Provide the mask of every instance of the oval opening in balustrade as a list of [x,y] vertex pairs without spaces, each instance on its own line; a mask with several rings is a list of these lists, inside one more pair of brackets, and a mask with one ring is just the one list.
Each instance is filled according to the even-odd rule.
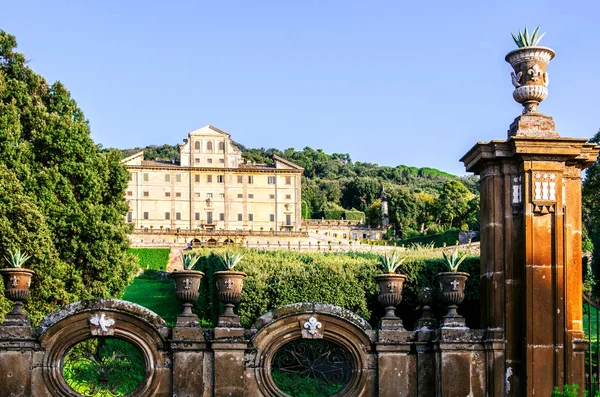
[[141,384],[145,377],[146,367],[145,357],[140,349],[129,342],[116,338],[108,338],[104,337],[87,339],[72,346],[68,351],[63,360],[62,367],[63,376],[66,382],[73,391],[82,396],[106,397],[125,396],[135,391]]
[[351,355],[342,347],[330,341],[322,339],[298,339],[285,344],[276,352],[271,362],[271,375],[274,383],[280,391],[291,397],[321,396],[325,397],[332,396],[340,392],[350,381],[354,365]]

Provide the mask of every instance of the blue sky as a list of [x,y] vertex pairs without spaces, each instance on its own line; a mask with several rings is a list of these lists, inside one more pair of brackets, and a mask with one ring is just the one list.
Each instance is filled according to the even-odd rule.
[[90,121],[94,140],[106,147],[128,147],[181,142],[188,132],[209,123],[230,133],[235,140],[249,147],[302,148],[308,146],[329,152],[350,153],[352,160],[389,165],[430,166],[461,175],[465,171],[458,159],[476,142],[504,138],[509,125],[522,108],[512,99],[511,70],[503,56],[515,47],[509,33],[540,24],[547,33],[541,44],[551,47],[558,53],[550,65],[549,98],[541,104],[540,111],[554,117],[559,133],[566,137],[591,137],[600,127],[598,92],[600,88],[600,2],[594,1],[323,1],[40,1],[17,0],[3,4],[0,27],[14,35],[33,68],[51,81],[60,80],[68,87]]

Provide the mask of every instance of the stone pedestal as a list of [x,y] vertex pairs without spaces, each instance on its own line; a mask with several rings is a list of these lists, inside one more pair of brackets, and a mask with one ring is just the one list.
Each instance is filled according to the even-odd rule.
[[205,358],[206,344],[203,334],[203,330],[199,327],[176,327],[172,329],[171,349],[173,357],[173,395],[192,397],[203,397],[210,388],[211,384],[210,380],[205,381]]
[[25,326],[0,326],[0,397],[27,396],[31,396],[33,354],[36,345],[35,340],[32,335],[32,331],[31,327]]
[[212,344],[214,355],[214,396],[231,397],[245,397],[245,368],[244,359],[248,344],[244,341],[236,341],[215,339]]
[[[494,348],[489,350],[494,358],[487,387],[489,396],[550,396],[555,385],[584,384],[584,375],[579,339],[584,338],[582,318],[581,219],[581,171],[595,161],[600,148],[584,139],[557,138],[551,117],[539,115],[521,115],[509,129],[509,139],[476,144],[461,160],[469,171],[480,175],[481,213],[481,316],[482,326],[489,334],[505,333],[506,345],[503,369]],[[505,377],[497,376],[504,369]]]

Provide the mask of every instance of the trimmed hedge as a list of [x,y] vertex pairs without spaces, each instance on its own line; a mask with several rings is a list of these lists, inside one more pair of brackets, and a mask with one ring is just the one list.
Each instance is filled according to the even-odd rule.
[[434,247],[443,247],[445,242],[445,246],[452,246],[456,244],[459,240],[459,236],[460,230],[455,229],[442,233],[436,234],[423,236],[400,240],[398,244],[402,244],[406,247],[409,247],[413,244],[417,244],[426,245],[434,243]]
[[[276,308],[287,304],[301,302],[322,302],[337,305],[352,311],[375,325],[385,311],[377,301],[377,287],[373,277],[382,273],[377,254],[365,253],[315,253],[287,251],[247,250],[243,259],[235,269],[249,274],[244,283],[242,300],[237,310],[244,327],[249,327],[260,316]],[[435,287],[435,274],[445,270],[440,259],[409,259],[404,263],[402,273],[407,275],[403,295],[403,301],[398,311],[409,328],[414,321],[418,317],[416,296],[419,289],[426,286]],[[197,251],[202,255],[198,268],[206,274],[201,283],[201,296],[195,306],[195,311],[202,320],[216,324],[218,316],[222,309],[218,302],[213,272],[222,270],[220,262],[215,253],[224,251],[224,249],[201,249]],[[461,307],[470,326],[478,326],[479,306],[479,257],[468,257],[461,266],[461,270],[471,274],[466,286],[466,301]],[[444,311],[441,307],[436,309],[440,316]]]
[[350,210],[346,210],[344,213],[344,219],[346,220],[359,221],[363,220],[363,222],[366,218],[366,216],[364,212],[354,209]]
[[170,249],[168,248],[131,248],[127,250],[128,254],[136,256],[138,260],[139,267],[145,270],[166,270],[169,261]]

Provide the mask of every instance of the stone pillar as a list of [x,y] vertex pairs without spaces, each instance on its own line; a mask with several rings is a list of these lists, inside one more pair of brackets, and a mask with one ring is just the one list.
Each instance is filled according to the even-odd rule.
[[480,397],[488,396],[486,389],[485,355],[482,342],[483,334],[482,330],[474,330],[443,328],[438,331],[438,340],[434,345],[437,373],[436,396],[445,397],[455,397],[459,396]]
[[212,342],[212,347],[214,354],[214,397],[244,397],[245,393],[245,363],[244,358],[248,346],[247,342],[238,340],[216,339]]
[[5,397],[22,396],[26,397],[32,395],[32,377],[33,355],[36,344],[35,340],[32,335],[32,328],[29,326],[0,326],[0,397]]
[[211,394],[205,392],[210,386],[210,382],[205,381],[205,367],[204,362],[205,358],[206,344],[203,335],[203,330],[199,327],[176,327],[172,329],[171,349],[173,356],[173,396],[200,397]]
[[378,332],[378,341],[376,344],[376,348],[378,360],[378,389],[376,395],[380,397],[411,397],[417,395],[417,357],[411,349],[413,333],[409,331],[397,331],[381,329]]
[[[581,219],[581,171],[595,161],[599,148],[583,139],[536,137],[535,130],[553,128],[547,116],[542,116],[535,124],[535,116],[529,115],[524,126],[522,115],[512,126],[508,140],[476,144],[462,159],[468,171],[481,175],[481,312],[482,325],[491,335],[504,331],[506,340],[504,378],[494,377],[487,389],[491,396],[504,395],[501,391],[504,386],[507,396],[550,395],[555,385],[572,384],[584,385],[582,345],[579,340],[584,338],[582,322]],[[495,360],[495,368],[501,365]],[[524,134],[519,128],[527,130]]]

